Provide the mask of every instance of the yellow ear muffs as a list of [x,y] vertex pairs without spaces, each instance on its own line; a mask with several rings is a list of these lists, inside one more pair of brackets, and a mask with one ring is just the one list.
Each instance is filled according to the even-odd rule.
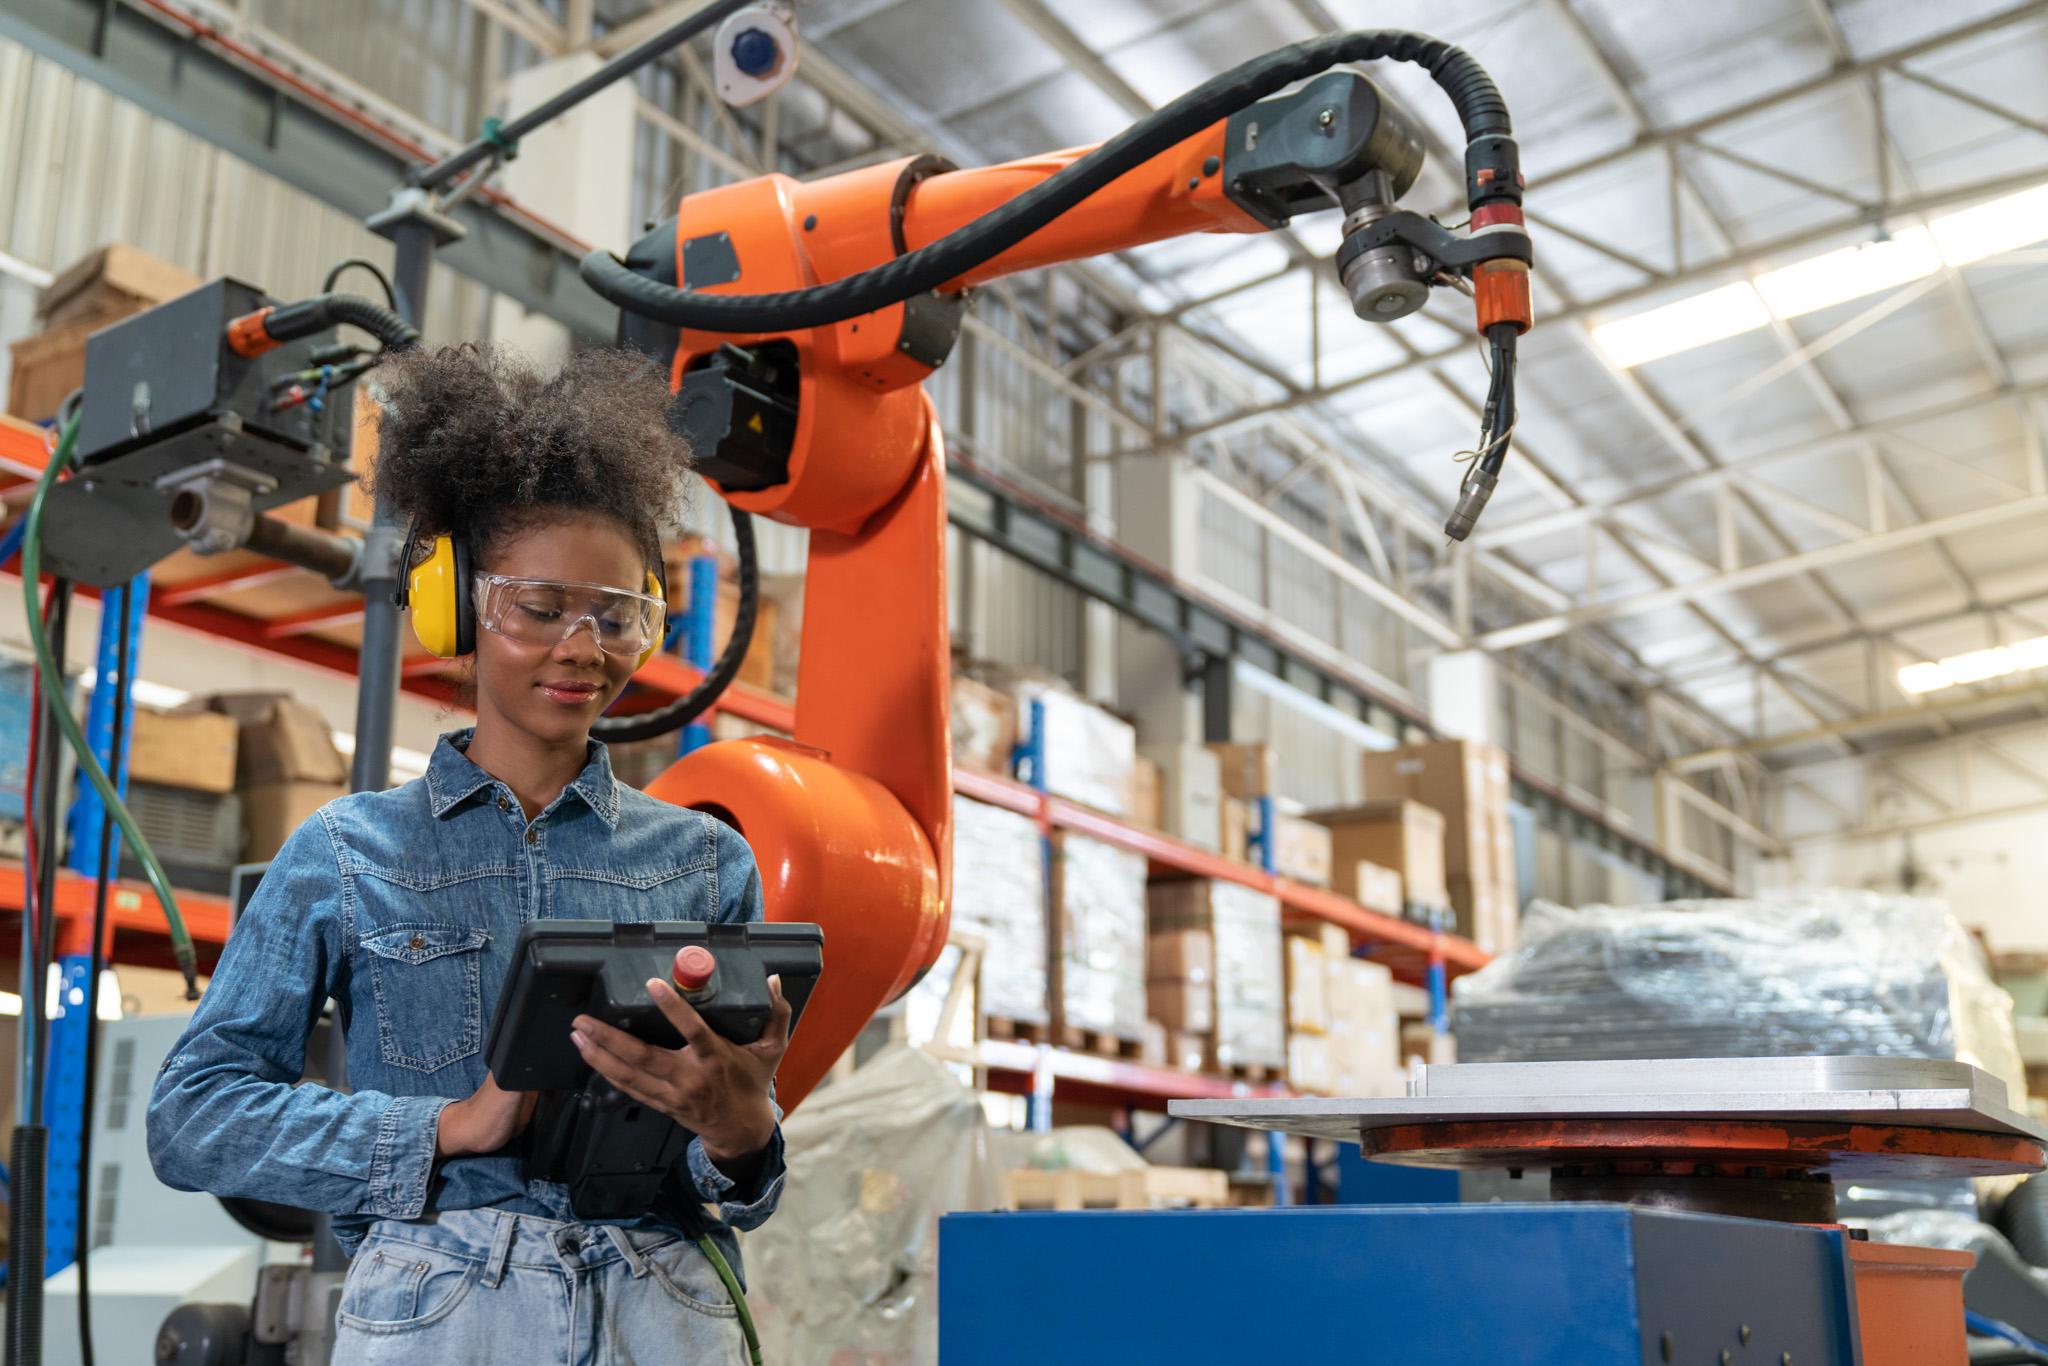
[[407,593],[415,634],[428,651],[440,658],[454,658],[472,653],[475,648],[474,610],[468,550],[465,540],[444,535],[434,539],[432,552],[409,571]]
[[[651,595],[666,602],[665,589],[658,575],[651,568],[647,573],[647,584],[646,591]],[[639,657],[636,663],[636,669],[642,666],[661,648],[662,636],[658,635],[654,644],[649,646]],[[664,635],[666,624],[666,616],[664,616]]]

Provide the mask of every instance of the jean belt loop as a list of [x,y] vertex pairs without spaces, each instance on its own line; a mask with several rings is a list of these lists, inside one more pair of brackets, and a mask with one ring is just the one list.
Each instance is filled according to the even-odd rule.
[[487,1288],[495,1289],[500,1283],[508,1262],[518,1216],[504,1211],[496,1211],[497,1227],[482,1278],[482,1284]]
[[647,1274],[648,1268],[638,1249],[634,1247],[626,1230],[615,1225],[606,1224],[601,1226],[630,1268],[632,1277],[641,1278]]

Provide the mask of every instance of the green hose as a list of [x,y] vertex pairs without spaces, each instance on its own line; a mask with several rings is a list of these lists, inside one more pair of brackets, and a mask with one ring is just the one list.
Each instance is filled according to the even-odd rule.
[[735,1275],[709,1235],[697,1239],[697,1245],[707,1258],[725,1285],[734,1303],[741,1329],[749,1351],[752,1366],[762,1366],[762,1355],[758,1335],[743,1292]]
[[75,453],[80,418],[74,414],[63,426],[58,444],[39,481],[27,518],[21,553],[21,567],[31,641],[50,706],[79,765],[143,866],[167,919],[174,957],[185,979],[187,1000],[198,1000],[196,954],[165,871],[89,745],[71,708],[65,703],[65,687],[43,630],[39,594],[41,525],[48,493]]

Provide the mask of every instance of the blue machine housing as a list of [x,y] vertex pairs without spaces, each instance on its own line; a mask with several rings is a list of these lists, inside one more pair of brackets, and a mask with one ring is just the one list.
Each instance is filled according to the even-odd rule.
[[940,1221],[939,1321],[941,1366],[1038,1366],[1059,1360],[1180,1363],[1251,1360],[1384,1362],[1410,1366],[1717,1366],[1781,1366],[1858,1366],[1854,1283],[1842,1231],[1604,1204],[1486,1204],[1191,1211],[953,1214]]

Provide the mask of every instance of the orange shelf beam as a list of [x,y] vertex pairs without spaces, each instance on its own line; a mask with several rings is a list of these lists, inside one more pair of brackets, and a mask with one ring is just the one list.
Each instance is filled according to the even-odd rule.
[[[1248,1083],[1211,1075],[1185,1072],[1055,1048],[1011,1041],[984,1040],[973,1051],[973,1062],[1014,1078],[1033,1078],[1042,1066],[1053,1079],[1055,1097],[1078,1102],[1139,1103],[1177,1099],[1287,1098],[1295,1094],[1281,1083]],[[1018,1090],[1016,1081],[994,1089]],[[955,1058],[953,1051],[941,1051],[939,1057]]]
[[0,415],[0,473],[15,477],[7,482],[38,477],[47,465],[49,454],[46,429],[6,415]]
[[[67,869],[59,869],[55,887],[55,908],[60,924],[60,952],[88,952],[95,891],[95,881]],[[168,937],[168,927],[160,902],[148,884],[119,878],[110,885],[108,922],[111,930],[139,932]],[[196,944],[219,946],[226,943],[231,919],[230,904],[225,897],[188,890],[178,890],[178,905],[188,930]],[[27,902],[26,867],[17,860],[0,860],[0,911],[22,913]]]
[[[794,702],[735,681],[711,708],[788,734],[795,730]],[[703,678],[703,672],[670,655],[658,653],[648,659],[633,676],[633,681],[674,698],[683,696]]]
[[1022,783],[968,770],[955,770],[955,790],[971,798],[993,804],[1146,856],[1155,868],[1232,881],[1275,895],[1286,909],[1341,925],[1361,940],[1411,950],[1425,959],[1433,952],[1440,952],[1452,976],[1484,966],[1492,958],[1470,941],[1368,909],[1336,893],[1270,874],[1248,864],[1195,848],[1162,833],[1137,827],[1102,813],[1044,793]]

